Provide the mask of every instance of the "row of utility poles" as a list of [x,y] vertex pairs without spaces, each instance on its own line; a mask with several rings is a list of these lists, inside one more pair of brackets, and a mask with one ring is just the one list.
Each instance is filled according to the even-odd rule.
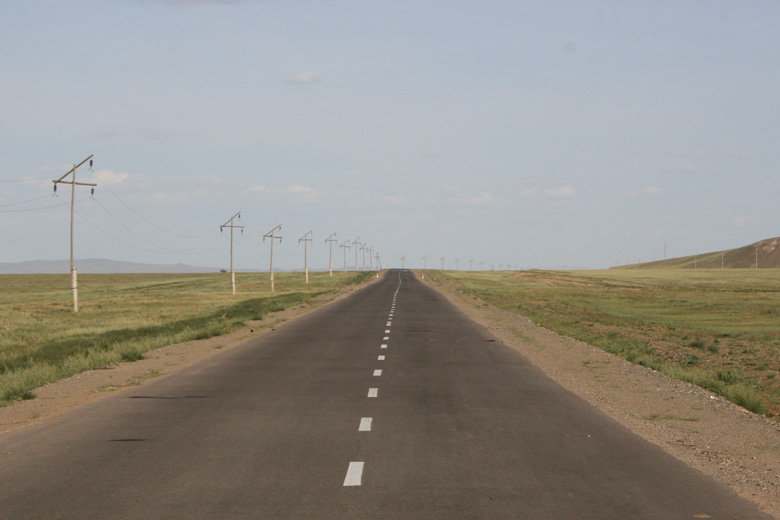
[[[361,269],[366,270],[366,251],[369,251],[369,269],[373,271],[375,258],[377,267],[381,266],[379,253],[374,251],[373,247],[359,241],[360,236],[351,241],[348,239],[338,246],[344,250],[344,272],[348,272],[347,265],[346,250],[353,246],[355,247],[355,271],[360,269],[357,246],[361,245],[363,264]],[[269,266],[271,291],[275,292],[275,287],[273,263],[273,251],[275,239],[281,241],[283,237],[276,234],[283,227],[279,224],[263,236],[263,242],[266,238],[270,239],[270,261]],[[219,227],[221,232],[224,228],[229,228],[231,232],[230,259],[230,270],[232,289],[234,295],[236,294],[235,279],[235,274],[233,266],[233,229],[245,227],[233,224],[234,219],[240,218],[240,211]],[[313,241],[311,230],[298,239],[298,243],[304,242],[304,264],[305,282],[309,284],[308,255],[308,243]],[[333,243],[337,243],[335,231],[326,238],[325,242],[329,244],[329,275],[333,277]]]
[[[54,191],[56,195],[58,184],[71,185],[70,220],[70,259],[71,289],[73,297],[73,312],[79,312],[78,297],[78,283],[77,270],[74,260],[75,186],[90,186],[94,196],[95,183],[77,182],[76,175],[79,168],[88,162],[91,170],[93,165],[93,155],[90,155],[59,178],[52,181],[54,185]],[[236,284],[233,258],[234,230],[241,229],[243,233],[244,226],[235,224],[236,219],[240,220],[241,216],[240,210],[220,226],[220,232],[226,229],[230,229],[230,273],[233,296],[236,294]],[[374,251],[373,247],[359,241],[359,237],[350,242],[355,248],[355,269],[359,270],[358,259],[358,245],[363,253],[363,271],[366,267],[365,252],[369,252],[370,269],[373,269],[375,258],[377,267],[381,266],[379,253]],[[276,233],[283,227],[279,225],[263,235],[263,242],[267,238],[271,240],[270,265],[270,279],[271,291],[275,291],[273,263],[273,247],[276,240],[282,241],[282,237]],[[304,268],[306,283],[309,284],[308,259],[308,243],[313,241],[311,229],[297,241],[304,244]],[[332,252],[333,244],[336,240],[336,232],[324,240],[330,245],[329,269],[331,278],[333,275],[333,265]],[[347,249],[351,246],[349,239],[339,246]],[[344,270],[347,271],[346,251],[344,261]]]
[[[427,270],[427,254],[421,257],[423,264],[423,270]],[[439,259],[441,263],[441,270],[445,269],[446,256],[443,256]],[[460,264],[461,260],[457,257],[454,261],[456,265],[456,270],[460,270]],[[468,260],[469,266],[469,270],[473,270],[475,260],[473,259]],[[407,260],[406,256],[400,257],[402,268],[404,268],[405,261]],[[484,270],[484,261],[477,262],[480,266],[480,270]],[[495,270],[495,263],[490,264],[491,270]],[[505,264],[498,264],[499,268],[503,268]],[[511,269],[513,265],[507,264],[507,268]],[[515,270],[519,267],[515,265]]]

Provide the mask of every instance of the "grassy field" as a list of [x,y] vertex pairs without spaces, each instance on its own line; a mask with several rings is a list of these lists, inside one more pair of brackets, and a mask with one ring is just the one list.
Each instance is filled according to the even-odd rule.
[[332,278],[326,273],[310,273],[310,284],[305,284],[302,273],[276,273],[275,278],[276,292],[271,293],[267,274],[236,274],[237,296],[232,296],[229,273],[204,274],[79,275],[79,312],[73,314],[69,275],[0,275],[0,404],[34,397],[32,390],[49,382],[112,363],[140,359],[146,351],[173,343],[221,335],[239,329],[246,320],[258,320],[268,313],[306,302],[315,297],[348,285],[363,282],[374,274],[365,272],[335,273]]
[[780,359],[780,272],[776,270],[746,269],[626,270],[582,271],[474,272],[458,271],[434,272],[430,273],[493,305],[528,317],[540,325],[591,344],[635,362],[655,369],[672,377],[694,383],[751,410],[777,419],[780,415]]

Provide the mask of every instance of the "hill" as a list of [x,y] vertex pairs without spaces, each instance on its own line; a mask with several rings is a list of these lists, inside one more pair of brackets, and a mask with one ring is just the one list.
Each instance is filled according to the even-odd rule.
[[740,248],[651,262],[641,263],[617,267],[613,269],[635,269],[639,268],[668,269],[687,269],[691,268],[710,269],[716,269],[725,268],[729,269],[750,268],[780,268],[780,237],[760,241]]
[[[206,267],[197,267],[179,263],[175,264],[150,264],[119,261],[104,259],[82,259],[75,261],[78,272],[82,274],[148,273],[205,273],[218,272],[220,268]],[[0,274],[67,274],[70,270],[70,262],[66,260],[57,260],[51,261],[37,260],[14,263],[0,263]]]

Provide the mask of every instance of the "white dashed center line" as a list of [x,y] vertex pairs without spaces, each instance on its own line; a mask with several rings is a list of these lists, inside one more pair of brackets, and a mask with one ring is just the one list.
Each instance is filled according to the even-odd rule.
[[369,388],[367,397],[370,398],[374,398],[378,397],[378,388]]
[[377,369],[373,371],[373,376],[378,377],[382,375],[382,371],[381,369]]
[[377,359],[379,360],[377,361],[383,361],[385,360],[385,356],[383,355],[379,355]]
[[361,486],[362,482],[362,475],[364,464],[364,462],[350,462],[345,480],[343,486]]
[[359,429],[360,432],[366,432],[371,431],[372,423],[372,418],[361,418]]
[[390,337],[386,336],[384,338],[383,336],[383,341],[386,341],[390,339],[388,338]]
[[386,349],[387,348],[387,344],[381,344],[380,348],[382,349]]

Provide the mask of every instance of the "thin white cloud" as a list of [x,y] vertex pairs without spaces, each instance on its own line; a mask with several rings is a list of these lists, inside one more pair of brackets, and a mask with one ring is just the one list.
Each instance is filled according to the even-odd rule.
[[760,221],[761,220],[754,217],[749,217],[743,216],[733,219],[731,222],[733,226],[738,227],[744,227]]
[[301,194],[312,194],[316,193],[316,190],[310,187],[302,185],[294,185],[289,187],[279,190],[286,193]]
[[242,4],[257,3],[265,0],[141,0],[147,2],[153,2],[164,3],[174,5],[197,5],[212,4],[219,5]]
[[109,186],[122,184],[129,179],[136,177],[141,177],[136,175],[132,175],[124,172],[116,173],[110,170],[105,169],[99,171],[95,173],[95,177],[97,177],[101,183]]
[[561,186],[556,188],[549,188],[544,190],[544,194],[552,197],[561,198],[570,198],[576,196],[576,192],[573,187],[569,186]]
[[660,194],[662,192],[661,188],[654,186],[649,186],[636,190],[632,190],[627,193],[628,197],[647,196],[652,196]]
[[503,198],[494,194],[490,191],[484,191],[477,195],[462,197],[455,197],[446,199],[445,203],[458,206],[483,206],[492,205],[504,199]]
[[314,200],[320,192],[314,188],[305,185],[297,184],[281,188],[273,188],[258,184],[252,186],[247,189],[248,192],[255,193],[267,194],[271,195],[276,194],[292,195],[293,200],[297,202],[304,202]]
[[208,195],[209,191],[204,189],[198,189],[187,192],[174,192],[170,193],[164,192],[158,192],[151,194],[145,198],[146,203],[163,205],[180,204],[190,202],[191,200],[201,198]]
[[312,71],[310,72],[303,72],[294,74],[287,78],[287,82],[291,84],[298,85],[312,84],[317,82],[322,81],[322,77],[317,73]]

